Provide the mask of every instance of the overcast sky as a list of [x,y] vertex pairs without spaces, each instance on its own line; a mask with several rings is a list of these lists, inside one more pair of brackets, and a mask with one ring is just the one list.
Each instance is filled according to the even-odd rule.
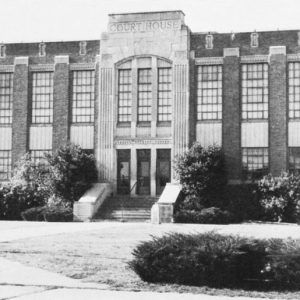
[[240,31],[290,29],[300,29],[300,0],[0,0],[0,23],[1,33],[0,42],[18,42],[76,40],[100,39],[101,32],[106,30],[109,13],[167,10],[182,10],[185,14],[185,21],[193,32],[217,31],[222,32]]

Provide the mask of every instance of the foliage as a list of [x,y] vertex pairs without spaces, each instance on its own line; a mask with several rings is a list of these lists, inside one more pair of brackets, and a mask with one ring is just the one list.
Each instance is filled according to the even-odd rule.
[[129,264],[130,268],[134,270],[144,281],[152,282],[171,283],[201,286],[247,288],[268,287],[273,289],[284,288],[300,289],[300,240],[284,240],[280,239],[260,240],[235,236],[224,236],[211,232],[210,233],[187,235],[175,233],[158,238],[154,237],[149,241],[143,242],[136,247],[133,252],[134,259]]
[[300,213],[300,175],[296,175],[287,173],[282,173],[279,177],[274,177],[271,175],[264,176],[258,183],[257,188],[257,194],[259,198],[261,204],[264,210],[266,220],[270,221],[287,222],[294,222],[299,221]]
[[26,221],[44,221],[44,215],[43,215],[45,208],[44,206],[38,206],[40,207],[35,207],[27,209],[21,213],[22,219]]
[[73,211],[71,207],[59,206],[60,205],[56,206],[46,206],[48,207],[44,210],[43,214],[45,221],[52,222],[69,222],[73,221]]
[[174,219],[176,223],[188,223],[209,224],[227,224],[231,222],[232,220],[232,216],[228,211],[224,211],[219,208],[213,207],[209,207],[211,208],[205,208],[199,211],[195,210],[184,209],[177,211],[174,215]]
[[69,144],[60,147],[53,155],[47,153],[46,157],[49,164],[50,174],[50,184],[54,195],[63,199],[68,203],[72,203],[80,198],[86,190],[90,188],[93,182],[97,181],[97,171],[94,155],[89,155],[82,149],[78,146],[73,144]]

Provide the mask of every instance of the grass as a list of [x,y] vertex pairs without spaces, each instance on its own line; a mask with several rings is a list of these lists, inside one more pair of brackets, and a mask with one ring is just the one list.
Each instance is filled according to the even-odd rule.
[[[124,224],[121,226],[112,225],[109,229],[84,231],[80,232],[45,236],[0,243],[0,256],[32,266],[44,269],[88,282],[102,283],[110,285],[110,289],[138,291],[175,292],[202,293],[216,295],[260,297],[286,299],[300,299],[300,292],[279,291],[251,291],[228,289],[216,289],[205,287],[198,287],[168,284],[150,284],[142,281],[133,271],[128,268],[127,264],[132,258],[131,253],[133,249],[139,242],[150,238],[150,235],[162,235],[164,231],[161,226],[142,225],[138,224]],[[178,227],[175,231],[184,231]]]

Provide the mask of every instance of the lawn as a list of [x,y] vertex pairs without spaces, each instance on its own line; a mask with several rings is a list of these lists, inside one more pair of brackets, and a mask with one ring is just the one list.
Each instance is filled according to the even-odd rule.
[[[166,284],[149,284],[140,280],[134,272],[128,268],[127,263],[132,257],[131,253],[133,249],[139,242],[150,238],[151,235],[161,235],[166,232],[174,231],[181,232],[186,232],[205,231],[211,227],[205,226],[192,226],[178,225],[158,226],[142,223],[134,223],[120,224],[112,223],[111,227],[100,230],[87,230],[74,233],[70,233],[36,237],[13,241],[0,243],[0,256],[26,264],[44,269],[88,282],[95,282],[108,284],[112,289],[127,290],[135,290],[166,292],[180,292],[203,293],[215,295],[242,296],[261,297],[285,299],[300,299],[300,292],[252,291],[224,289],[214,289],[206,287],[196,287]],[[279,226],[273,225],[270,231],[276,236],[281,232],[294,232],[294,236],[300,234],[298,227],[291,227],[289,231],[289,225],[285,225]],[[266,235],[268,231],[264,230],[264,225],[258,226],[262,230],[254,229],[249,225],[251,229],[245,231],[243,226],[239,227],[234,227],[238,233],[240,227],[251,236],[256,232],[258,236],[263,234]],[[225,226],[219,226],[220,232],[229,232],[231,227]]]

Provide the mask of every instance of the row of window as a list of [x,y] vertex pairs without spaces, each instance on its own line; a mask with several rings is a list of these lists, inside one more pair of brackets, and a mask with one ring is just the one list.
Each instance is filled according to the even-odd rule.
[[[72,71],[71,76],[72,90],[71,94],[72,106],[72,123],[94,123],[95,91],[95,73],[92,69],[87,71]],[[31,121],[34,124],[51,124],[53,121],[53,72],[33,72],[31,79],[31,98],[32,96]],[[0,124],[12,124],[13,80],[13,73],[0,73]]]
[[[132,69],[120,69],[118,72],[119,79],[118,80],[118,122],[121,123],[125,122],[126,123],[132,121],[132,93],[133,89],[137,89],[137,119],[140,123],[152,121],[152,108],[153,92],[157,94],[157,118],[158,122],[170,122],[172,118],[172,104],[171,102],[172,98],[171,91],[172,93],[171,84],[172,81],[171,76],[171,68],[159,68],[154,70],[149,68],[138,69],[137,76],[137,87],[132,81]],[[156,90],[153,90],[154,80],[153,72],[157,72],[157,86]]]
[[[243,64],[241,68],[241,114],[243,120],[256,119],[268,119],[268,101],[269,97],[268,76],[268,63],[260,63],[258,64]],[[197,76],[198,81],[197,98],[197,118],[199,121],[208,120],[222,120],[222,65],[212,65],[210,66],[199,66]],[[300,62],[292,62],[288,64],[288,101],[289,105],[288,110],[290,119],[300,118]]]

